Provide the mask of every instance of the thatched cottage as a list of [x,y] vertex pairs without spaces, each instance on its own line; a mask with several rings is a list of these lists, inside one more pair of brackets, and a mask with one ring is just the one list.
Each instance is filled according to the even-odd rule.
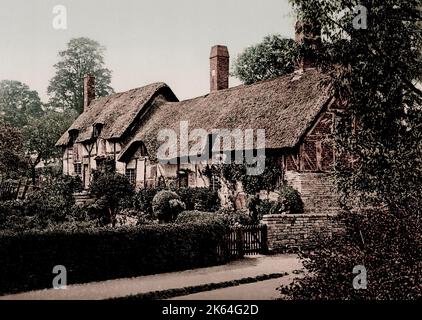
[[[329,173],[337,157],[330,142],[338,111],[336,102],[330,93],[327,76],[305,62],[292,74],[253,84],[229,88],[229,54],[226,46],[216,46],[211,49],[210,64],[210,94],[180,102],[169,86],[164,83],[157,83],[101,98],[95,100],[95,79],[89,75],[84,78],[84,111],[57,143],[63,150],[63,173],[67,175],[80,175],[86,187],[90,184],[92,172],[98,168],[105,159],[110,158],[114,160],[116,171],[127,176],[131,182],[140,188],[156,185],[158,181],[192,187],[201,186],[210,186],[211,182],[203,173],[203,165],[190,163],[182,157],[175,163],[159,163],[156,156],[161,143],[157,137],[161,128],[171,129],[180,134],[180,122],[188,122],[189,130],[202,129],[211,134],[213,129],[265,130],[265,154],[280,165],[283,171],[283,179],[296,188],[302,195],[306,210],[332,211],[337,209]],[[304,41],[300,34],[297,39]]]

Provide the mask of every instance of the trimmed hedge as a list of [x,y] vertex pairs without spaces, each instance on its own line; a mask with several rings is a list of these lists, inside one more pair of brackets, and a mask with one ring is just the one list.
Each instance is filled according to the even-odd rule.
[[195,211],[185,211],[179,214],[175,221],[175,223],[181,224],[190,223],[199,223],[214,222],[222,224],[226,223],[225,222],[221,215],[216,214],[218,213],[210,212],[204,212],[193,210]]
[[52,273],[54,265],[64,265],[67,270],[68,284],[82,283],[117,278],[138,276],[208,266],[226,262],[229,258],[219,254],[217,249],[228,229],[221,224],[208,222],[178,225],[174,224],[164,225],[150,225],[128,228],[113,229],[61,230],[53,230],[41,232],[28,232],[17,234],[0,233],[0,293],[5,294],[44,288],[51,288],[53,279],[56,275]]

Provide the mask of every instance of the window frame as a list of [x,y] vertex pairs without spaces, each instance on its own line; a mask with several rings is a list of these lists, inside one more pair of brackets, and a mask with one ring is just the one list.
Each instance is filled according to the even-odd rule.
[[126,177],[132,185],[135,185],[136,183],[136,169],[130,168],[126,168],[125,171],[125,175]]
[[[72,165],[74,165],[74,173],[77,175],[82,176],[82,163],[80,162],[76,162]],[[79,170],[76,169],[79,168]]]

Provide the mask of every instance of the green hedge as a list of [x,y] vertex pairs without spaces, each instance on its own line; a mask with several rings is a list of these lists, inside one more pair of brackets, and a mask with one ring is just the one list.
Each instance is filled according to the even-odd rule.
[[228,258],[217,253],[217,249],[227,231],[226,227],[220,224],[210,222],[179,225],[174,224],[164,225],[148,225],[135,228],[111,229],[97,229],[73,231],[56,230],[41,232],[28,232],[17,234],[0,234],[0,290],[1,294],[44,288],[51,288],[54,276],[52,272],[54,265],[64,265],[67,269],[68,284],[80,283],[125,277],[130,277],[165,272],[208,266],[226,262]]
[[175,222],[179,224],[192,223],[205,223],[214,222],[222,224],[226,223],[225,222],[221,215],[216,214],[218,213],[210,212],[204,212],[193,210],[195,211],[185,211],[179,214]]

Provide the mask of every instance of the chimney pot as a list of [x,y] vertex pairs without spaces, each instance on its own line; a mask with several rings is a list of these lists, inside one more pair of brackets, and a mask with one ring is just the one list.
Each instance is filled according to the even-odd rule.
[[84,112],[88,110],[88,108],[91,103],[96,98],[96,94],[95,77],[89,74],[84,76]]
[[220,90],[229,89],[229,60],[230,58],[227,46],[220,45],[212,46],[210,57],[210,91],[213,92]]

